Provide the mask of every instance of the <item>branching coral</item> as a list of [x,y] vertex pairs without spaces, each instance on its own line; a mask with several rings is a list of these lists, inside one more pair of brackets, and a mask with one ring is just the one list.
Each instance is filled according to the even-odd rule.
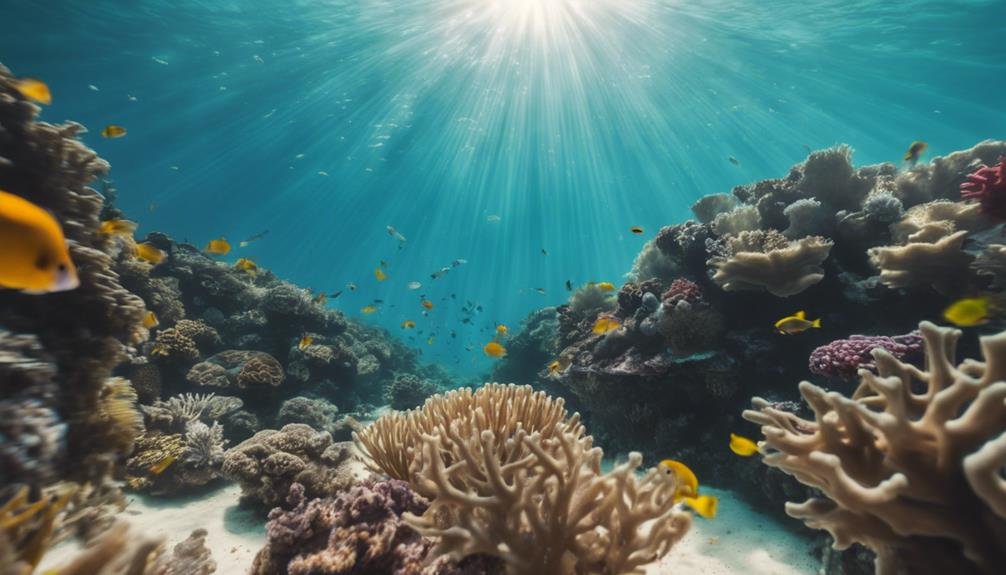
[[375,465],[387,473],[408,476],[415,490],[431,499],[431,508],[422,515],[406,514],[406,521],[421,533],[439,539],[434,555],[445,554],[458,558],[477,553],[499,556],[513,574],[640,573],[639,567],[660,558],[690,527],[690,516],[674,507],[675,479],[654,468],[641,478],[634,473],[643,459],[639,453],[630,454],[628,461],[604,475],[600,470],[602,451],[593,445],[577,415],[568,418],[562,402],[525,387],[488,384],[477,391],[459,390],[429,399],[422,409],[403,414],[386,415],[354,437]]
[[759,232],[743,232],[737,236],[729,238],[709,260],[708,264],[714,269],[713,281],[726,291],[749,290],[764,290],[779,297],[787,297],[801,292],[824,279],[824,272],[821,266],[829,254],[833,242],[822,237],[812,236],[783,244],[777,239],[775,234]]
[[198,468],[219,468],[222,463],[226,442],[223,437],[223,427],[215,421],[211,427],[199,421],[188,423],[184,437],[184,447],[183,458],[184,462]]
[[59,494],[44,497],[33,502],[29,500],[29,490],[27,486],[23,486],[15,492],[13,496],[0,506],[0,551],[7,551],[0,554],[0,572],[30,574],[41,560],[51,542],[58,515],[70,500],[73,491],[68,489]]
[[143,405],[142,409],[147,417],[150,426],[165,431],[182,432],[189,423],[198,420],[203,413],[210,405],[214,397],[214,393],[206,394],[198,394],[187,393],[171,397],[166,401],[156,400],[153,405]]
[[974,173],[967,175],[967,181],[960,185],[961,197],[967,200],[978,200],[983,213],[999,221],[1006,220],[1006,155],[999,158],[998,163],[993,166],[981,165]]
[[872,351],[878,372],[860,371],[860,385],[850,399],[803,381],[799,390],[814,411],[814,422],[777,409],[759,397],[753,400],[755,409],[744,412],[744,417],[761,426],[766,439],[760,446],[766,464],[793,475],[804,484],[820,489],[825,497],[786,505],[787,512],[812,527],[828,530],[841,550],[858,541],[877,552],[877,573],[998,573],[1006,562],[1006,483],[1001,479],[1006,450],[1006,332],[980,339],[985,362],[968,360],[955,367],[952,362],[961,332],[923,322],[919,328],[925,343],[926,371],[899,361],[881,348]]

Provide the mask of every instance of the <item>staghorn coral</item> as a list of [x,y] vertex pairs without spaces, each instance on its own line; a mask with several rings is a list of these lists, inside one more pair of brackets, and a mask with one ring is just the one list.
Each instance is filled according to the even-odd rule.
[[860,384],[850,399],[803,381],[799,390],[814,411],[813,422],[777,409],[758,397],[753,400],[754,409],[743,412],[745,418],[761,426],[765,439],[760,446],[764,463],[793,475],[804,484],[820,489],[824,495],[801,503],[787,503],[786,512],[812,527],[828,530],[839,550],[859,541],[875,552],[877,573],[997,573],[1006,562],[1006,486],[1001,475],[1006,458],[1006,354],[1006,333],[980,338],[984,361],[967,360],[955,367],[953,361],[961,331],[923,322],[918,326],[925,343],[926,371],[901,362],[881,348],[872,351],[878,372],[860,371]]
[[962,246],[969,232],[961,230],[939,238],[931,243],[922,241],[909,243],[903,246],[888,246],[871,248],[868,252],[871,264],[880,271],[879,280],[889,288],[902,288],[922,286],[930,286],[939,293],[951,293],[960,287],[968,278],[968,267],[974,259],[972,255],[963,251]]
[[[479,552],[501,558],[511,574],[642,573],[641,566],[661,558],[688,530],[691,516],[675,508],[675,477],[655,468],[640,478],[635,473],[643,458],[639,453],[630,453],[628,461],[602,475],[601,469],[602,450],[593,446],[577,414],[568,419],[560,401],[534,394],[527,388],[489,384],[479,390],[480,406],[473,409],[466,405],[471,391],[450,398],[428,401],[422,411],[434,412],[433,402],[446,410],[430,420],[433,428],[421,435],[421,450],[413,450],[412,486],[431,499],[430,507],[422,516],[406,512],[405,521],[421,533],[438,540],[432,554],[459,558]],[[529,431],[523,410],[512,409],[515,396],[547,404],[553,400],[555,422],[541,431]]]
[[[91,416],[97,411],[101,390],[115,365],[123,359],[126,347],[145,341],[148,332],[143,326],[144,302],[124,289],[112,269],[111,245],[98,229],[102,200],[98,192],[86,186],[108,169],[108,164],[76,139],[83,127],[74,123],[55,125],[35,121],[40,108],[27,101],[15,88],[16,79],[0,65],[0,158],[0,188],[22,197],[50,212],[61,225],[80,279],[80,286],[73,290],[43,297],[6,290],[0,296],[0,324],[15,334],[33,334],[56,367],[59,386],[47,404],[67,426],[65,457],[58,462],[67,478],[87,476],[100,459],[117,455],[118,437],[101,429],[108,421]],[[10,390],[0,391],[0,401],[8,399]],[[117,442],[114,446],[104,443],[107,438]],[[53,321],[39,322],[39,318],[49,318]]]
[[839,339],[814,349],[809,356],[809,370],[815,374],[848,378],[854,376],[862,369],[875,371],[876,367],[872,354],[873,349],[883,349],[897,359],[909,363],[916,364],[922,355],[923,341],[918,332],[912,332],[907,334],[893,337],[853,335],[846,339]]
[[824,279],[824,272],[821,266],[828,256],[833,243],[829,240],[816,236],[806,237],[779,247],[771,239],[766,247],[758,251],[750,251],[742,244],[749,243],[752,232],[744,232],[737,238],[732,238],[727,245],[727,251],[730,255],[713,255],[707,263],[714,269],[712,280],[726,291],[751,290],[764,290],[778,297],[787,297],[801,292]]
[[329,432],[319,432],[304,424],[289,424],[278,430],[263,430],[225,453],[222,470],[225,477],[241,484],[243,499],[269,507],[283,504],[292,483],[303,484],[307,497],[325,497],[350,484],[354,479],[351,468],[346,465],[351,459],[352,443],[333,443]]

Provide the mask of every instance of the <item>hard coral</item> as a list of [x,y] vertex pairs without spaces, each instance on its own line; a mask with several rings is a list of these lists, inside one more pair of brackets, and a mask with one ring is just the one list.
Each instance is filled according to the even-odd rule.
[[766,439],[760,446],[764,463],[782,470],[824,493],[803,503],[787,503],[786,512],[813,527],[830,531],[839,550],[859,541],[877,553],[877,574],[998,573],[1006,562],[1006,485],[1002,478],[1006,452],[1006,333],[980,338],[984,362],[968,360],[955,367],[952,361],[961,332],[924,322],[918,326],[925,343],[926,371],[902,362],[883,349],[872,350],[878,373],[860,371],[860,385],[850,398],[803,381],[798,388],[815,413],[813,422],[775,408],[760,398],[753,399],[754,410],[744,411],[744,417],[761,426]]
[[846,339],[836,340],[813,350],[809,358],[809,369],[814,374],[841,377],[854,377],[860,369],[875,371],[876,367],[872,353],[873,349],[883,349],[899,360],[914,364],[922,357],[923,341],[918,331],[895,337],[854,335]]
[[392,409],[401,410],[411,409],[422,404],[426,398],[436,393],[437,389],[432,383],[413,374],[402,374],[394,379],[385,392],[385,396]]
[[277,423],[283,425],[294,423],[300,423],[308,425],[317,431],[332,431],[337,419],[339,410],[337,406],[322,398],[311,398],[298,396],[283,402],[277,416]]
[[982,212],[988,216],[1000,221],[1006,220],[1006,156],[1002,156],[996,165],[992,166],[982,164],[974,173],[967,175],[967,181],[960,185],[961,197],[966,200],[978,200],[981,206]]
[[353,478],[347,465],[351,454],[351,445],[344,443],[333,443],[329,433],[316,431],[307,425],[299,424],[289,424],[278,430],[264,430],[226,452],[222,470],[226,477],[241,484],[242,498],[269,507],[283,504],[292,483],[299,483],[303,486],[308,497],[325,497],[350,484]]
[[202,386],[222,388],[234,388],[240,390],[261,390],[279,386],[283,382],[285,375],[281,364],[270,355],[264,352],[240,350],[229,350],[217,353],[192,367],[186,377],[191,383]]
[[[782,245],[769,244],[761,249],[749,250],[742,245],[730,246],[728,255],[715,255],[707,262],[714,270],[713,281],[727,291],[750,290],[764,290],[778,297],[786,297],[797,294],[825,278],[822,264],[828,256],[834,242],[818,236],[810,236]],[[744,244],[744,235],[757,232],[743,232],[740,244]]]
[[702,301],[702,292],[698,285],[694,282],[686,278],[677,278],[671,282],[670,286],[661,296],[661,300],[672,304],[676,304],[680,301],[686,301],[690,303],[697,303]]

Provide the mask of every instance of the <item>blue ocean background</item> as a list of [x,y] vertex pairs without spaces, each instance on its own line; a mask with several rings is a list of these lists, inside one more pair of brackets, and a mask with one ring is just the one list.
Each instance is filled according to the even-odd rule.
[[[0,35],[0,60],[18,75],[44,79],[55,97],[41,117],[48,121],[77,120],[91,129],[83,139],[111,163],[119,206],[140,223],[139,235],[158,230],[199,245],[223,235],[236,247],[225,260],[247,257],[296,284],[342,295],[328,304],[353,316],[374,299],[384,300],[366,319],[408,339],[428,358],[469,375],[484,372],[491,361],[480,352],[498,321],[515,328],[530,310],[566,301],[565,282],[619,281],[642,246],[662,226],[686,219],[694,199],[760,179],[781,176],[811,150],[848,142],[857,164],[898,161],[913,139],[929,142],[928,157],[970,147],[979,140],[1006,135],[1006,4],[1001,0],[944,1],[564,0],[186,0],[2,1],[0,19],[19,33]],[[120,124],[130,131],[124,139],[104,140],[97,135],[105,124]],[[459,258],[468,261],[435,281],[429,275]],[[466,325],[462,308],[470,301],[484,310]],[[265,229],[269,235],[241,249],[237,242]],[[421,316],[420,294],[436,304],[427,317]],[[373,273],[383,259],[389,279],[378,283]],[[408,239],[403,247],[385,229],[390,224]],[[418,322],[414,332],[398,328],[406,318]]]

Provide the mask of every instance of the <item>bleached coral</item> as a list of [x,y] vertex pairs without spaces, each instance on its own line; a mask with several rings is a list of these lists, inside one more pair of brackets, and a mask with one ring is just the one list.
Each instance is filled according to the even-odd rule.
[[201,394],[184,393],[170,398],[166,401],[158,400],[149,406],[145,405],[141,407],[147,418],[150,426],[166,431],[183,431],[189,423],[198,420],[203,413],[211,404],[214,397],[213,393]]
[[[770,235],[763,232],[744,232],[731,240],[726,250],[715,254],[707,262],[714,270],[712,280],[726,291],[751,290],[764,290],[779,297],[785,297],[796,294],[821,281],[824,277],[824,271],[821,266],[828,256],[833,243],[829,240],[818,236],[811,236],[785,243],[770,241],[747,241],[759,234],[766,237]],[[764,246],[759,249],[758,242]]]
[[1006,562],[1006,483],[1001,476],[1006,456],[1006,332],[980,339],[984,361],[966,360],[955,367],[953,361],[961,331],[924,322],[919,325],[928,357],[925,370],[901,362],[882,349],[872,351],[878,372],[860,371],[860,384],[850,398],[803,381],[798,388],[815,413],[813,422],[779,409],[759,398],[753,399],[754,410],[744,411],[744,418],[762,426],[764,463],[795,476],[800,482],[823,491],[823,497],[786,505],[786,512],[811,527],[829,530],[839,550],[858,542],[877,552],[877,573],[998,573]]
[[721,236],[729,234],[737,234],[744,231],[754,230],[759,229],[761,224],[759,212],[755,206],[744,205],[736,208],[730,211],[721,213],[716,216],[711,225],[713,232],[717,235]]
[[634,261],[632,269],[626,276],[630,281],[641,282],[652,279],[667,281],[680,275],[679,263],[665,253],[651,240],[645,244]]
[[968,233],[962,230],[939,238],[931,243],[924,241],[912,242],[902,246],[897,245],[872,248],[868,251],[871,264],[880,271],[880,282],[891,288],[903,288],[917,286],[931,286],[940,293],[950,293],[967,278],[968,266],[975,257],[961,250]]
[[786,237],[795,239],[810,235],[821,235],[830,233],[834,223],[834,214],[832,210],[826,207],[820,202],[812,198],[805,198],[796,201],[786,207],[783,211],[789,222],[789,227],[783,232]]
[[216,422],[209,426],[199,421],[193,421],[187,425],[184,437],[184,449],[183,460],[194,467],[201,468],[217,468],[222,464],[226,442],[223,436],[223,427]]

